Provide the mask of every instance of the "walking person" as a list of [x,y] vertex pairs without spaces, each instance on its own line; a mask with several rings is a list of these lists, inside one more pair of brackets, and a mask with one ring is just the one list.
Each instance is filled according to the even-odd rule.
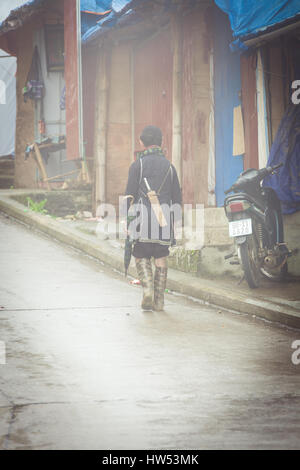
[[[176,169],[166,158],[161,147],[162,143],[162,132],[157,126],[146,126],[142,132],[140,141],[144,149],[138,156],[136,161],[130,166],[126,191],[127,200],[132,200],[136,216],[134,224],[135,229],[134,244],[132,253],[135,259],[138,276],[143,289],[142,309],[160,311],[164,309],[164,294],[166,286],[168,269],[167,260],[169,253],[169,247],[175,243],[174,232],[174,223],[181,220],[181,209],[182,197]],[[154,258],[155,266],[154,276],[153,275],[151,258]]]

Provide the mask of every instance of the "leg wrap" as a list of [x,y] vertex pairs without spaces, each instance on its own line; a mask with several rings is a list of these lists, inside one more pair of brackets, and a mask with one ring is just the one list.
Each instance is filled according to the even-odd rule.
[[143,293],[142,308],[146,310],[151,310],[153,307],[153,277],[151,260],[146,258],[136,259],[136,266],[139,279],[143,288]]
[[166,287],[167,280],[167,276],[168,268],[156,267],[154,281],[154,310],[159,311],[163,310],[164,306],[164,295]]

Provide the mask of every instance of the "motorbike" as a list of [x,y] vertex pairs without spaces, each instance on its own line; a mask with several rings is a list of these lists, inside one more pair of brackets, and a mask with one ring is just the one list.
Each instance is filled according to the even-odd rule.
[[240,174],[235,183],[224,194],[234,193],[225,198],[224,205],[225,212],[229,222],[229,234],[234,240],[235,252],[225,256],[225,259],[232,259],[229,263],[242,265],[244,276],[250,288],[258,288],[263,277],[276,281],[283,280],[287,274],[287,260],[293,253],[288,248],[284,240],[283,220],[280,202],[274,190],[262,185],[264,178],[275,173],[282,164],[271,167],[267,167],[259,170],[249,169]]

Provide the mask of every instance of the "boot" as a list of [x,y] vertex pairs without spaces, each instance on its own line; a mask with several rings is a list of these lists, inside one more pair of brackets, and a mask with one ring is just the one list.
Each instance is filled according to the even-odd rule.
[[166,287],[167,279],[167,274],[168,268],[156,267],[154,279],[154,310],[157,311],[162,311],[164,308],[164,295]]
[[153,310],[153,279],[151,259],[143,258],[136,260],[136,266],[138,275],[138,279],[139,279],[143,288],[143,298],[141,306],[144,310]]

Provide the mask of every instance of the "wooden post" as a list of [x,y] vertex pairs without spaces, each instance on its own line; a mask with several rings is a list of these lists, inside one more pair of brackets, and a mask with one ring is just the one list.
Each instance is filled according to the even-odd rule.
[[51,187],[48,181],[48,178],[47,173],[45,168],[40,150],[37,144],[35,143],[34,142],[34,147],[36,158],[38,165],[38,167],[42,175],[42,178],[43,182],[46,182],[47,188],[50,192],[51,191]]
[[106,202],[106,164],[107,142],[108,107],[109,95],[109,50],[105,49],[101,49],[97,68],[96,87],[96,101],[95,105],[96,109],[95,124],[95,165],[96,179],[95,183],[96,187],[95,189],[96,211],[99,204]]
[[173,54],[173,113],[172,146],[172,161],[178,173],[179,182],[181,183],[182,179],[182,52],[181,48],[182,40],[182,26],[180,17],[177,13],[173,15],[171,24],[172,28]]

